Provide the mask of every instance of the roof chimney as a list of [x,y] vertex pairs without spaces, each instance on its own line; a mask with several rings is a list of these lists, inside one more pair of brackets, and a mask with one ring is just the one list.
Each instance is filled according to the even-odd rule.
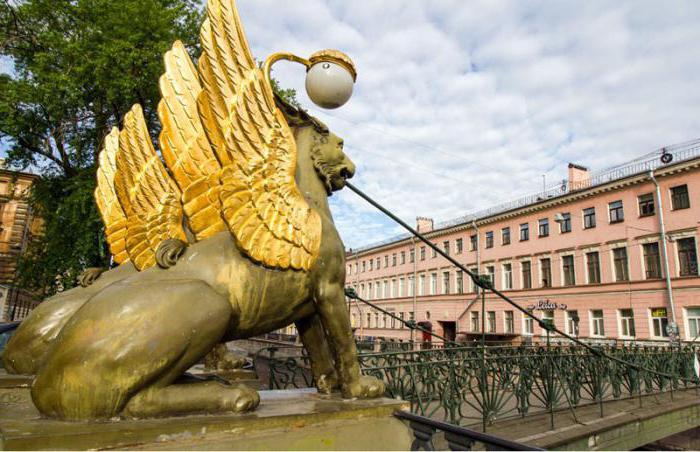
[[588,169],[586,167],[572,163],[568,163],[568,185],[569,191],[579,190],[588,187],[590,184],[590,177]]
[[417,217],[416,220],[416,228],[419,233],[423,233],[430,232],[433,230],[433,219],[425,217]]

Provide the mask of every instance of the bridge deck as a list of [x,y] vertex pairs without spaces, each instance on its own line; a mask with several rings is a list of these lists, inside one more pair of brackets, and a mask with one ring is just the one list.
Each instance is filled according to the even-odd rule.
[[[568,409],[555,411],[554,416],[554,430],[550,430],[550,414],[546,412],[534,414],[521,418],[497,421],[486,429],[489,433],[520,442],[538,446],[547,449],[575,450],[604,449],[629,450],[679,432],[685,431],[700,425],[700,395],[696,389],[674,391],[672,401],[670,393],[642,396],[641,405],[639,398],[605,401],[603,405],[603,417],[600,417],[600,408],[598,404],[581,406],[572,411]],[[469,426],[481,430],[481,424]]]

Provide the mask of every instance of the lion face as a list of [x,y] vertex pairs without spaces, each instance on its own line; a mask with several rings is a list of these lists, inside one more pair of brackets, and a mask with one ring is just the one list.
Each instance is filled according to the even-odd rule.
[[354,164],[346,155],[343,151],[343,140],[328,130],[326,126],[316,120],[314,125],[313,142],[311,152],[311,157],[317,174],[324,185],[329,196],[334,191],[342,189],[345,185],[345,181],[353,176],[356,168]]

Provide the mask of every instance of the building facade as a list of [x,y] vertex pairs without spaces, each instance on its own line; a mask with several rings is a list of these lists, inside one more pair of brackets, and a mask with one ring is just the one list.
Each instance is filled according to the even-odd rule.
[[[696,340],[700,334],[700,278],[698,274],[698,227],[700,223],[700,140],[666,148],[662,155],[655,153],[598,174],[590,174],[586,168],[570,163],[568,180],[553,189],[434,227],[431,219],[417,218],[417,229],[471,271],[490,277],[495,287],[538,317],[552,319],[557,327],[572,335],[595,341],[665,340],[677,333],[682,341]],[[545,334],[538,324],[493,294],[485,293],[485,308],[472,280],[424,244],[406,236],[347,252],[346,285],[355,288],[359,296],[406,320],[414,320],[432,328],[434,332],[449,339],[469,340],[481,335],[482,327],[492,340],[517,341],[539,339]],[[411,332],[395,320],[361,303],[349,303],[351,321],[357,335],[368,339],[377,337],[410,340]]]
[[4,169],[2,162],[0,162],[0,321],[23,320],[36,305],[37,301],[30,294],[14,287],[18,258],[25,249],[33,233],[36,233],[40,226],[38,220],[33,216],[27,203],[26,196],[28,189],[37,177],[36,175]]

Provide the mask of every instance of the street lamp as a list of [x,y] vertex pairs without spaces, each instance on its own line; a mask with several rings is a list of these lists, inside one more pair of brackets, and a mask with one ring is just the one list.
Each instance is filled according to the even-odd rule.
[[270,71],[273,64],[281,59],[302,64],[307,68],[305,87],[310,98],[316,105],[326,109],[335,109],[345,104],[351,97],[357,74],[353,61],[345,54],[337,50],[325,49],[314,53],[307,59],[285,52],[276,53],[269,56],[265,62],[263,71],[266,78],[270,83]]

